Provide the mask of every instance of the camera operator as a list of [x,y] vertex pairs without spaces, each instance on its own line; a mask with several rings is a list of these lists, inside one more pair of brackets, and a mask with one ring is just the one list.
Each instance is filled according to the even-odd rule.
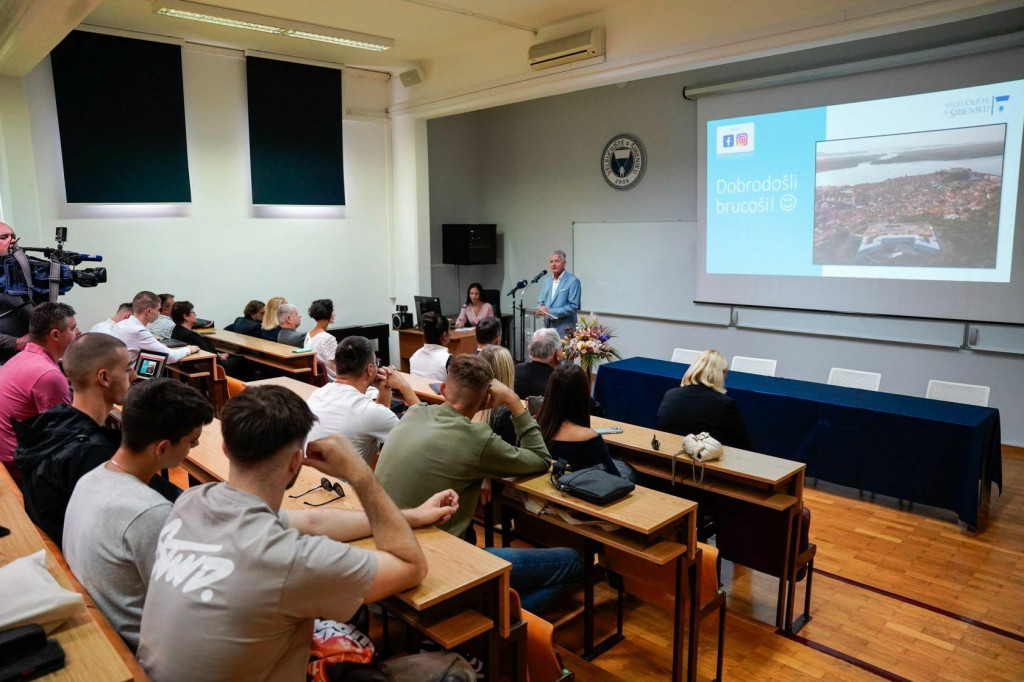
[[[0,364],[4,363],[17,353],[25,348],[29,340],[28,333],[29,321],[33,308],[31,303],[0,319]],[[13,229],[7,224],[0,222],[0,262],[17,245],[17,238]],[[24,303],[23,297],[11,296],[0,292],[0,315],[17,308]]]

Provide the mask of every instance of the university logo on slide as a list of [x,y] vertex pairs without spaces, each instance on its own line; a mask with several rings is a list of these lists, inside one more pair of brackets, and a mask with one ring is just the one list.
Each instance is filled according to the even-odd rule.
[[716,127],[716,153],[720,155],[727,154],[748,153],[754,151],[754,123],[746,123]]

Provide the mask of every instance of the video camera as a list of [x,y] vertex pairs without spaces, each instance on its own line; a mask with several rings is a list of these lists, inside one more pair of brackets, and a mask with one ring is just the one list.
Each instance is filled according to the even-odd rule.
[[[28,297],[33,304],[45,300],[56,301],[58,295],[66,294],[74,285],[89,288],[107,281],[106,267],[75,268],[83,262],[102,262],[102,256],[65,251],[63,247],[67,239],[67,227],[56,227],[57,248],[45,248],[15,247],[6,254],[0,255],[0,292],[13,296]],[[26,252],[43,253],[43,258],[29,257]]]

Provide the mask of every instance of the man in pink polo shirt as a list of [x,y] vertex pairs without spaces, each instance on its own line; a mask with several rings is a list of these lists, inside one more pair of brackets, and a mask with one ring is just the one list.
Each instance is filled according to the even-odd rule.
[[34,308],[29,321],[29,341],[26,347],[0,368],[0,460],[16,480],[21,477],[12,459],[16,442],[10,419],[21,421],[37,415],[58,404],[71,404],[71,397],[68,382],[57,363],[68,346],[80,333],[74,317],[75,312],[69,305],[61,303],[45,303]]

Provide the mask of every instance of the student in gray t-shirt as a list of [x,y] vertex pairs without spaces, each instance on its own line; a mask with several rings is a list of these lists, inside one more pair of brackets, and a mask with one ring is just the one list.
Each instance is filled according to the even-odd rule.
[[[426,562],[410,527],[446,521],[457,508],[457,497],[451,489],[438,494],[416,509],[401,513],[378,483],[372,471],[346,438],[335,435],[302,446],[316,418],[299,396],[281,386],[252,387],[232,398],[222,410],[222,436],[231,467],[228,481],[192,488],[180,497],[161,532],[142,620],[139,660],[154,682],[201,679],[304,680],[311,648],[314,617],[348,621],[362,603],[375,601],[419,584],[426,572]],[[294,483],[303,464],[349,482],[366,511],[332,509],[280,511],[283,494]],[[373,534],[376,551],[349,546],[346,541]]]
[[122,415],[122,444],[110,460],[82,477],[76,484],[67,508],[63,537],[63,552],[72,571],[120,635],[133,651],[138,647],[141,617],[159,533],[172,508],[172,504],[146,484],[160,469],[177,467],[197,443],[204,425],[212,421],[212,409],[206,398],[193,388],[173,379],[154,379],[134,384],[125,400]]

